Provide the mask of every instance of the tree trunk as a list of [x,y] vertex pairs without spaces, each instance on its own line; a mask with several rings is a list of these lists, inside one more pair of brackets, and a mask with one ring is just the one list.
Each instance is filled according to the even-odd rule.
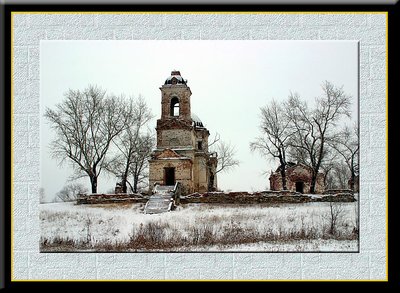
[[313,194],[315,193],[316,177],[317,177],[316,174],[315,175],[313,171],[312,174],[312,175],[310,187],[310,193]]
[[[124,172],[121,179],[122,179],[121,183],[122,187],[122,191],[123,193],[127,193],[127,180],[129,171],[130,161],[130,160],[128,156],[128,160],[126,164]],[[130,148],[129,152],[129,156],[130,156],[132,151]]]
[[133,192],[133,188],[130,182],[127,180],[127,183],[130,187],[130,192]]
[[134,176],[133,189],[134,193],[137,193],[138,180],[138,176]]
[[127,176],[124,174],[122,177],[121,186],[122,184],[122,191],[123,193],[127,193]]
[[97,176],[95,175],[91,175],[90,177],[91,187],[92,193],[95,194],[97,193]]
[[283,190],[287,190],[286,181],[286,167],[283,163],[283,165],[281,165],[281,170],[280,170],[282,181],[282,188]]
[[354,193],[354,189],[355,181],[354,183],[355,179],[355,175],[354,171],[351,171],[350,187],[350,188]]

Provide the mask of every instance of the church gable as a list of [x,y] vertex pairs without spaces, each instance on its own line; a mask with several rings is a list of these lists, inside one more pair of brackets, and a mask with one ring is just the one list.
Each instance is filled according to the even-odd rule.
[[179,154],[174,151],[170,149],[164,149],[161,153],[156,156],[156,159],[175,158],[181,158],[183,157],[179,155]]

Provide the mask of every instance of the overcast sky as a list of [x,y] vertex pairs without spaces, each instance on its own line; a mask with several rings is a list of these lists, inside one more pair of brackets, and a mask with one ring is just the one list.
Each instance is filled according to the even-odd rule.
[[[68,165],[58,166],[58,162],[51,159],[49,145],[54,135],[43,115],[46,106],[52,108],[63,100],[65,92],[70,88],[75,90],[84,88],[91,84],[99,85],[110,93],[144,97],[156,117],[149,123],[154,129],[161,114],[161,93],[159,89],[172,70],[179,70],[183,78],[187,79],[192,92],[191,103],[192,112],[198,115],[213,136],[218,131],[222,139],[235,145],[240,166],[228,173],[218,174],[218,185],[222,190],[252,191],[269,189],[268,177],[261,173],[277,168],[277,163],[267,161],[258,154],[250,152],[249,144],[259,133],[260,113],[259,108],[269,103],[272,99],[279,100],[286,99],[291,91],[299,93],[302,99],[313,102],[315,97],[321,95],[321,85],[325,79],[339,86],[343,86],[346,93],[352,96],[352,113],[354,122],[358,115],[358,47],[356,41],[41,41],[40,61],[41,97],[40,113],[41,117],[41,184],[49,200],[64,186],[72,170]],[[101,174],[98,183],[98,192],[105,192],[115,187],[116,177]],[[89,178],[79,180],[90,189]]]

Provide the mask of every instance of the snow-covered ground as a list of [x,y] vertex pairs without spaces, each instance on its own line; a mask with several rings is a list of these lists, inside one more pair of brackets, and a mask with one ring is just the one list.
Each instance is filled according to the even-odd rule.
[[[314,202],[316,203],[270,205],[266,204],[254,205],[188,204],[179,206],[175,211],[162,214],[143,214],[143,204],[115,204],[77,205],[73,203],[40,204],[41,237],[42,251],[57,250],[57,243],[62,251],[65,241],[76,243],[68,250],[112,250],[118,246],[118,251],[147,250],[186,251],[349,251],[358,251],[358,237],[356,231],[358,214],[357,207],[359,202],[345,203],[333,203],[332,210],[328,202]],[[338,214],[335,234],[329,233],[331,218],[331,210]]]
[[354,252],[358,251],[358,241],[354,240],[337,240],[331,239],[327,240],[321,239],[316,240],[296,240],[279,242],[261,242],[250,244],[244,244],[224,246],[219,245],[194,247],[190,251],[212,251],[251,252],[255,251],[260,252],[316,252],[314,251],[323,252]]

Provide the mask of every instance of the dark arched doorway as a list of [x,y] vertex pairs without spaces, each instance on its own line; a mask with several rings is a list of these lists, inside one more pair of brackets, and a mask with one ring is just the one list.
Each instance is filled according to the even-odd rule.
[[180,109],[179,100],[177,97],[173,97],[171,100],[170,105],[170,116],[174,116],[175,117],[179,116]]
[[296,192],[304,193],[304,182],[296,182]]

